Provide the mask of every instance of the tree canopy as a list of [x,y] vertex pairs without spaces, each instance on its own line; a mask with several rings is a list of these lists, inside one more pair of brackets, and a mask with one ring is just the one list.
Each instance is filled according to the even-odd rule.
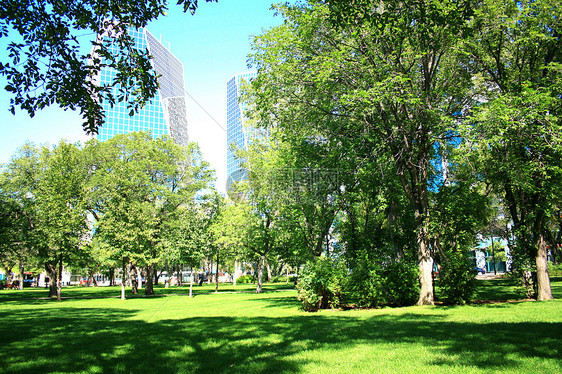
[[[0,38],[10,39],[0,60],[0,74],[7,79],[6,90],[11,93],[10,110],[14,114],[17,107],[28,112],[32,118],[37,111],[56,103],[63,109],[79,110],[84,120],[83,127],[86,133],[96,133],[103,122],[102,100],[127,101],[131,110],[137,110],[156,94],[158,82],[150,63],[148,52],[135,49],[131,38],[124,30],[128,27],[143,27],[166,12],[168,7],[168,0],[140,1],[105,1],[91,0],[79,1],[31,0],[23,3],[18,0],[8,0],[0,2]],[[99,86],[92,79],[102,67],[113,67],[117,73],[110,86]],[[107,45],[96,37],[109,34],[114,37],[122,52],[117,55],[111,53]],[[196,13],[198,0],[178,0],[177,4],[183,6],[184,12]],[[84,43],[88,43],[96,53],[83,54]],[[117,98],[111,94],[113,88],[117,89]],[[219,0],[205,0],[210,2]]]

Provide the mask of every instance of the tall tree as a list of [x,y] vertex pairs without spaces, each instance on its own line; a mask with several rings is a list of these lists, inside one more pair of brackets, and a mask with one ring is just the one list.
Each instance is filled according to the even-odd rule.
[[91,211],[96,218],[96,230],[115,250],[115,256],[125,264],[130,262],[133,266],[144,266],[146,274],[145,293],[152,294],[155,267],[169,244],[167,232],[169,223],[177,219],[179,208],[193,200],[196,193],[208,186],[213,174],[208,168],[208,164],[201,159],[201,154],[194,143],[183,149],[169,137],[154,139],[147,133],[131,133],[124,135],[119,135],[103,143],[94,141],[88,146],[91,157],[91,166],[94,171],[89,188],[91,199]]
[[262,123],[288,130],[312,127],[318,134],[317,141],[327,141],[334,145],[332,152],[343,152],[346,139],[355,139],[354,148],[358,154],[385,152],[392,159],[402,188],[409,201],[415,220],[421,289],[418,304],[433,304],[433,291],[431,273],[432,264],[428,228],[430,213],[428,181],[432,173],[431,162],[436,142],[446,142],[456,124],[454,115],[460,113],[465,103],[466,92],[471,77],[463,67],[462,55],[456,53],[471,14],[470,1],[384,1],[356,0],[352,6],[343,1],[311,1],[301,5],[280,8],[287,22],[256,39],[251,60],[258,69],[258,78],[253,82],[255,107]]
[[562,136],[561,119],[562,69],[560,3],[542,0],[524,2],[506,1],[484,1],[475,18],[474,27],[477,36],[467,46],[477,73],[474,79],[474,94],[481,103],[474,109],[474,119],[466,129],[465,135],[468,140],[467,149],[480,156],[482,170],[495,186],[497,194],[501,192],[512,221],[516,240],[512,253],[515,257],[514,269],[523,274],[530,269],[535,275],[536,298],[540,300],[552,299],[547,260],[547,223],[555,217],[561,196],[559,187],[562,180]]

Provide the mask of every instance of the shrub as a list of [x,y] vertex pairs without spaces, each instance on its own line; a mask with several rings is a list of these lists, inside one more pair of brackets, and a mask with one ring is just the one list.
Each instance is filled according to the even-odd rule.
[[441,293],[445,302],[449,304],[464,304],[468,302],[474,297],[476,290],[476,284],[475,275],[472,269],[472,264],[467,255],[456,252],[448,254],[447,260],[443,262],[440,274],[439,284]]
[[[287,283],[287,276],[285,275],[279,275],[274,277],[273,276],[272,281],[274,283]],[[289,283],[294,283],[297,279],[298,278],[294,276],[290,276],[289,279]]]
[[548,268],[550,277],[551,276],[562,276],[562,263],[560,264],[553,264],[552,262],[548,262]]
[[356,267],[352,272],[350,277],[348,286],[349,298],[351,301],[355,302],[358,307],[378,307],[382,298],[382,282],[380,266],[366,260],[362,260],[357,263]]
[[307,311],[316,311],[320,309],[342,307],[345,303],[345,289],[347,278],[347,269],[343,263],[324,257],[320,257],[315,262],[311,262],[306,265],[300,275],[297,284],[298,298],[303,304],[303,309]]
[[403,260],[390,263],[386,266],[382,272],[382,283],[384,302],[397,306],[403,306],[412,305],[417,302],[419,295],[419,272],[418,267],[414,264]]
[[255,282],[255,278],[253,275],[249,274],[237,278],[236,282],[242,284],[252,283]]

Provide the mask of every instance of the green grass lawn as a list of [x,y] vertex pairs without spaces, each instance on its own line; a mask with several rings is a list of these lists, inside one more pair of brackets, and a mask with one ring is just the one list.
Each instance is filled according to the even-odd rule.
[[[212,286],[195,287],[195,298],[183,296],[187,288],[157,288],[157,293],[179,295],[121,300],[113,297],[87,298],[97,295],[118,296],[118,288],[65,288],[62,295],[73,297],[60,301],[33,298],[45,295],[45,290],[0,291],[0,372],[21,373],[178,373],[375,373],[380,372],[403,373],[557,373],[562,372],[562,278],[552,281],[556,300],[545,302],[520,302],[477,304],[459,307],[415,307],[368,310],[326,311],[307,313],[299,310],[294,290],[284,291],[286,284],[268,285],[266,293],[215,293]],[[501,280],[481,281],[480,295],[494,300],[511,300],[518,294]],[[225,291],[251,291],[252,285],[221,287]]]

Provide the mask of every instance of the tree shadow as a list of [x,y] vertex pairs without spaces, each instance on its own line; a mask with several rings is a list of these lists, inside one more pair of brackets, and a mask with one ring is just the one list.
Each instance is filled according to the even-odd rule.
[[[333,349],[363,345],[375,346],[399,345],[407,347],[421,344],[442,353],[429,359],[426,364],[441,367],[475,366],[495,370],[502,368],[518,368],[518,357],[562,360],[562,323],[519,322],[515,323],[473,323],[444,320],[442,315],[421,314],[379,315],[365,319],[349,316],[344,313],[329,313],[294,315],[282,317],[201,317],[159,320],[155,322],[134,319],[138,310],[90,308],[72,308],[40,309],[33,308],[28,310],[2,311],[0,317],[4,322],[0,330],[3,347],[18,347],[0,352],[0,371],[17,373],[32,372],[115,372],[190,373],[199,372],[244,373],[262,372],[275,373],[299,373],[310,360],[298,354],[304,350]],[[292,298],[271,298],[269,307],[293,307]]]

